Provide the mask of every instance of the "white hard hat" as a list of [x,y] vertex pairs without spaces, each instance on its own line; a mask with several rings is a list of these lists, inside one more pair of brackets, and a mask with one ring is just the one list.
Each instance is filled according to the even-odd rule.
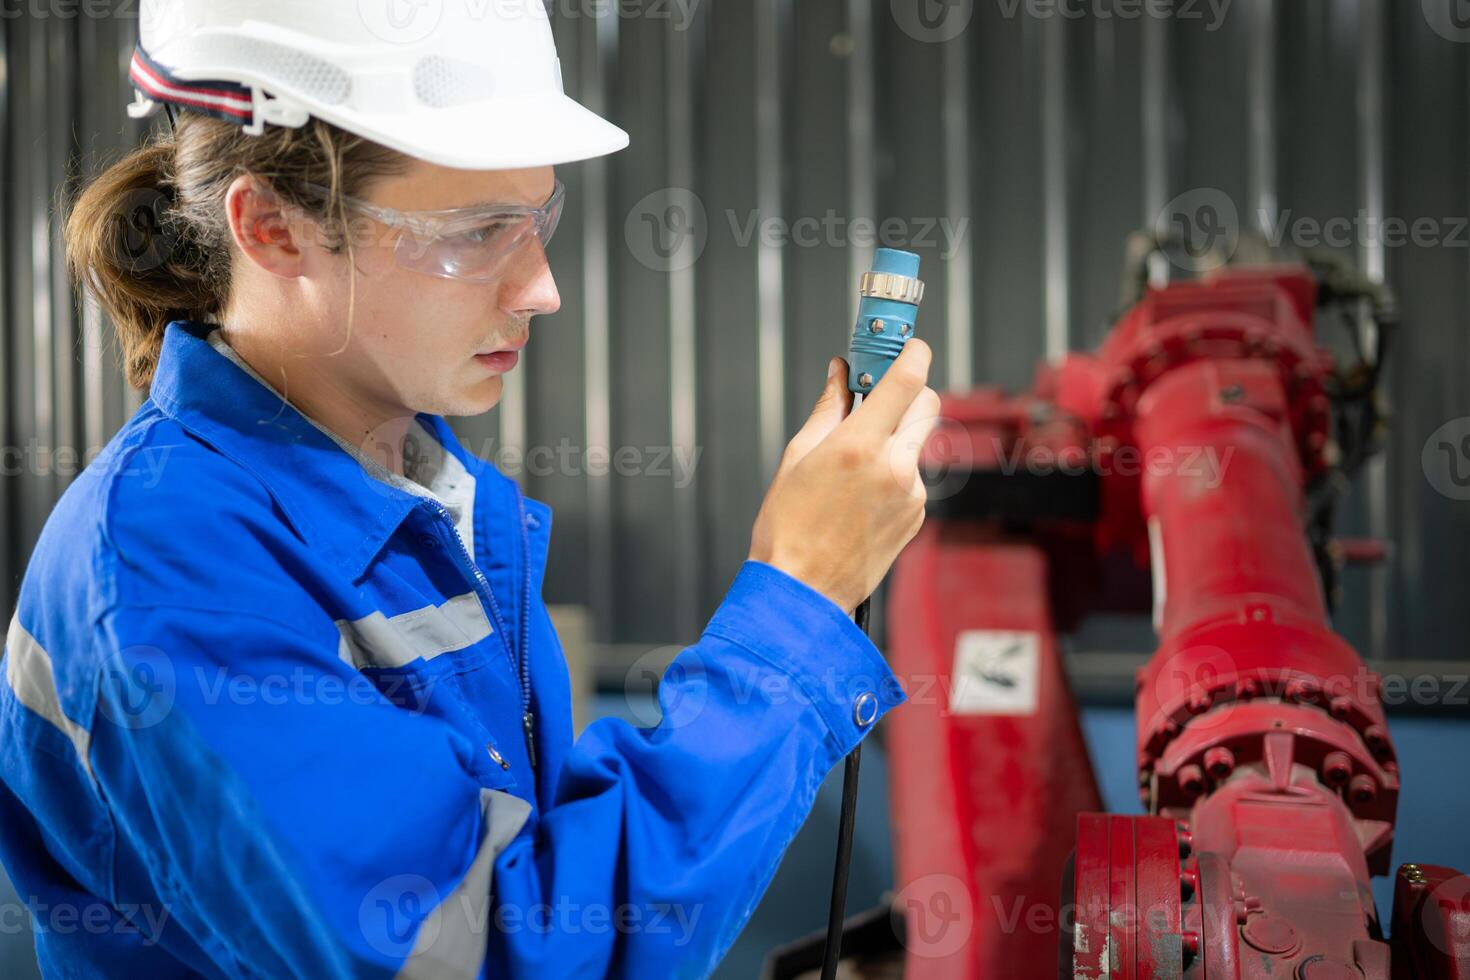
[[312,116],[416,158],[462,169],[499,169],[549,165],[600,156],[627,146],[628,134],[565,95],[550,25],[542,0],[142,0],[140,34],[129,74],[138,94],[128,113],[141,118],[166,102],[242,123],[248,133],[261,133],[264,125],[301,126]]

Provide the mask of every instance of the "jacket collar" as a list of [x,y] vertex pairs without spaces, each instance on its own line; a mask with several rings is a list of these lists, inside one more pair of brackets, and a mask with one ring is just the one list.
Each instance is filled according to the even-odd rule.
[[[299,535],[313,548],[338,564],[354,579],[358,577],[421,498],[372,476],[359,461],[275,391],[255,379],[211,346],[206,337],[216,325],[177,319],[166,324],[160,357],[150,392],[151,400],[165,413],[250,472],[265,485]],[[511,483],[502,473],[465,451],[443,417],[421,412],[415,417],[480,481]],[[501,486],[490,499],[501,499],[514,488]]]

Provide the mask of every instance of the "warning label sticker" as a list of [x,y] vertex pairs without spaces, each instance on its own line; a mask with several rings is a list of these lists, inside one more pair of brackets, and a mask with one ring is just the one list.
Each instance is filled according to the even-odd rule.
[[991,630],[969,630],[960,633],[956,642],[950,692],[949,709],[952,714],[983,715],[1033,715],[1037,709],[1040,636],[1034,632]]

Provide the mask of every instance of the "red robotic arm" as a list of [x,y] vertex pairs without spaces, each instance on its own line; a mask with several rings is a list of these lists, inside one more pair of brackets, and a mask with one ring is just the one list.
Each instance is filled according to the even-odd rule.
[[[907,917],[908,977],[1039,977],[1060,974],[1078,978],[1296,978],[1310,980],[1470,977],[1470,910],[1470,881],[1444,869],[1401,876],[1394,949],[1383,938],[1368,878],[1388,872],[1399,774],[1374,675],[1331,626],[1305,525],[1306,487],[1331,466],[1329,383],[1334,362],[1312,335],[1318,280],[1303,266],[1235,270],[1146,293],[1094,355],[1076,355],[1041,373],[1035,395],[1010,399],[986,391],[946,402],[949,425],[930,446],[931,462],[962,466],[981,488],[940,511],[899,563],[891,595],[891,652],[915,704],[890,722],[900,905]],[[1054,636],[1086,612],[1140,605],[1133,584],[1150,579],[1158,648],[1136,680],[1137,770],[1145,817],[1102,814]],[[969,911],[972,927],[938,930],[944,908]]]

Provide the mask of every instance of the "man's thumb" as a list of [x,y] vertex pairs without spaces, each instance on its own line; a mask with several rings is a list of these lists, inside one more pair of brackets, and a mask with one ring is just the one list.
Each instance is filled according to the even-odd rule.
[[851,403],[851,396],[846,386],[847,364],[842,358],[834,358],[829,362],[826,382],[810,416],[788,444],[784,465],[793,465],[798,462],[830,433],[847,416]]
[[809,418],[803,427],[801,435],[809,437],[811,444],[821,441],[850,413],[851,396],[846,383],[848,366],[845,360],[835,357],[829,362],[826,382]]

